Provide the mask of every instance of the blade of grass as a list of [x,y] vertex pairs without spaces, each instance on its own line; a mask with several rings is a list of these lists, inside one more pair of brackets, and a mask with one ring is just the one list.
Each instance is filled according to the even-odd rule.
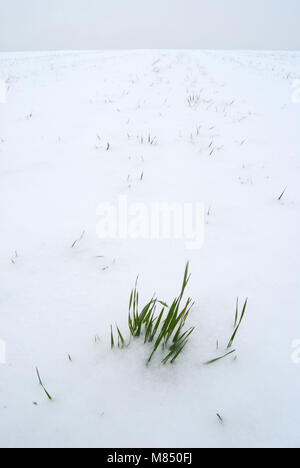
[[38,380],[40,385],[43,389],[47,397],[50,401],[52,401],[52,397],[51,396],[46,389],[42,382],[38,368],[36,366],[36,371],[38,378]]
[[171,346],[175,346],[183,340],[187,338],[194,332],[195,328],[196,327],[192,327],[189,329],[181,335],[178,339],[174,344],[174,345]]
[[238,318],[239,304],[239,298],[237,298],[236,305],[236,312],[235,317],[234,328],[236,328],[238,322]]
[[233,350],[224,355],[220,357],[209,361],[204,363],[204,365],[210,365],[219,361],[227,357],[237,351],[235,350]]
[[230,349],[233,343],[240,326],[244,317],[248,302],[248,298],[247,298],[244,305],[242,312],[241,317],[237,326],[236,327],[234,332],[228,344],[227,349]]
[[119,338],[121,342],[123,348],[125,343],[125,342],[123,337],[121,333],[119,328],[117,327],[119,326],[116,326]]
[[170,309],[167,317],[165,321],[161,331],[155,343],[154,348],[149,358],[148,362],[149,364],[154,354],[158,348],[162,341],[165,336],[166,331],[170,322],[172,319],[175,308],[178,300],[175,300],[172,305]]
[[171,363],[172,365],[179,356],[185,347],[188,341],[188,339],[186,339],[183,344],[180,348],[176,353],[171,361]]
[[115,344],[114,341],[113,331],[113,327],[111,325],[111,349],[114,349]]
[[165,309],[163,308],[157,320],[154,328],[150,338],[149,341],[151,342],[153,341],[155,337],[160,324],[163,316],[164,312]]
[[287,185],[281,194],[278,199],[278,201],[282,201],[281,200],[283,197],[287,189]]
[[173,346],[173,347],[167,356],[163,359],[162,363],[165,364],[172,358],[176,358],[179,354],[178,351],[181,352],[186,344],[188,340],[185,340],[185,341]]
[[185,270],[183,283],[181,292],[180,297],[182,298],[186,288],[190,279],[191,275],[189,275],[189,262],[187,262]]
[[79,239],[76,239],[73,243],[71,247],[73,249],[77,243],[79,243],[83,238],[85,234],[85,231],[83,231]]

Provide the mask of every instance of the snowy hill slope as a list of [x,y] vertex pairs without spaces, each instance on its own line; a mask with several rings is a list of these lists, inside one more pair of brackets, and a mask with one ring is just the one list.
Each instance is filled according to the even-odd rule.
[[[300,340],[299,260],[300,144],[299,136],[300,108],[293,82],[300,77],[300,53],[118,51],[114,52],[0,54],[0,76],[8,90],[6,104],[0,104],[0,205],[1,227],[0,258],[0,338],[6,345],[6,364],[0,364],[0,445],[6,447],[97,447],[300,446],[299,412],[300,368],[295,340]],[[126,335],[129,293],[138,274],[141,300],[149,299],[154,292],[169,302],[178,292],[187,259],[193,276],[187,291],[196,303],[189,322],[197,328],[182,356],[174,366],[144,365],[148,350],[137,342],[124,351],[110,351],[110,325],[117,323]],[[104,202],[117,203],[120,195],[127,195],[130,203],[201,202],[205,205],[205,242],[201,250],[187,250],[184,240],[99,239],[96,233],[98,205]],[[236,297],[249,299],[247,311],[235,343],[237,360],[232,356],[206,368],[203,362],[224,354],[233,329]],[[54,401],[48,401],[36,377],[35,366]],[[84,231],[84,238],[71,247]],[[216,414],[220,414],[225,422],[221,425]],[[286,186],[285,194],[279,202],[278,198]]]

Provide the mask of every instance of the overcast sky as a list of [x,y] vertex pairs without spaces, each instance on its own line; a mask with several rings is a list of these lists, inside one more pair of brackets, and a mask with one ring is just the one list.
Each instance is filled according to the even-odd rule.
[[79,49],[186,48],[257,49],[289,49],[300,50],[300,0],[0,0],[0,51]]

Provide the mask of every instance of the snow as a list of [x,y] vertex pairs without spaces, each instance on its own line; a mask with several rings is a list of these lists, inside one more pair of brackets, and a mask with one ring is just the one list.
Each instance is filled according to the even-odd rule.
[[[299,130],[300,104],[293,103],[293,82],[300,77],[300,52],[115,51],[111,52],[81,52],[0,54],[0,76],[8,88],[6,104],[0,104],[0,202],[1,224],[0,263],[0,338],[6,345],[6,364],[0,364],[0,446],[10,447],[300,447],[299,411],[300,367],[292,360],[293,342],[300,339],[299,288]],[[189,322],[196,328],[183,355],[174,366],[144,365],[149,350],[138,341],[124,351],[110,349],[110,325],[116,323],[126,333],[129,295],[137,274],[142,302],[156,292],[161,299],[169,301],[178,294],[186,261],[190,261],[192,277],[187,291],[196,303]],[[143,240],[99,239],[96,233],[98,204],[105,202],[118,203],[120,195],[127,195],[130,203],[203,202],[206,208],[205,241],[201,250],[187,250],[185,240]],[[236,297],[249,299],[246,315],[235,342],[237,360],[229,357],[209,367],[202,364],[226,352],[226,346],[232,334]],[[53,400],[49,402],[38,382],[35,366]],[[140,144],[150,134],[157,137],[157,145]],[[186,101],[190,95],[201,95],[200,101],[190,107]],[[71,245],[85,231],[83,238],[71,249]],[[277,197],[288,187],[280,202]]]

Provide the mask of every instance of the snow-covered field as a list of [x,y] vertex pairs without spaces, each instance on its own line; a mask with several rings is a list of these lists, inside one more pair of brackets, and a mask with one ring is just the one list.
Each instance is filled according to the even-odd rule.
[[[0,77],[8,88],[6,104],[0,104],[0,204],[1,226],[0,259],[0,339],[6,346],[6,363],[0,364],[0,446],[5,447],[259,447],[300,446],[300,369],[298,348],[300,339],[299,244],[300,103],[296,80],[300,78],[300,53],[147,51],[113,52],[0,54]],[[137,342],[124,351],[110,350],[110,325],[117,323],[126,335],[129,293],[138,273],[141,301],[151,298],[154,291],[167,302],[178,293],[187,259],[193,274],[187,292],[196,301],[189,323],[197,327],[182,355],[174,366],[144,365],[148,350]],[[98,205],[104,202],[117,203],[120,195],[127,195],[130,203],[201,202],[205,204],[205,242],[201,250],[187,250],[185,240],[100,239],[96,233]],[[223,354],[232,333],[237,295],[241,303],[249,297],[247,312],[235,342],[236,354],[207,367],[202,363]],[[49,402],[36,376],[35,366],[53,400]],[[148,135],[155,139],[155,144],[148,144]],[[286,186],[285,194],[279,202],[278,198]],[[71,247],[85,230],[83,238]]]

